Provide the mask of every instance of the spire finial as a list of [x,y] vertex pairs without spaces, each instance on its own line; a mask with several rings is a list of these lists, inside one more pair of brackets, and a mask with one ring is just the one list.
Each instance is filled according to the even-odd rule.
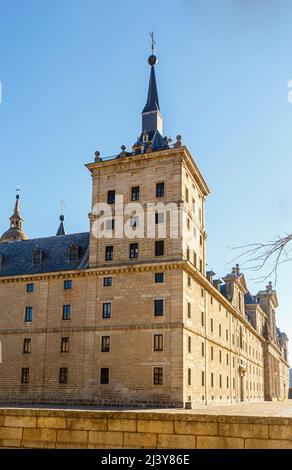
[[60,203],[61,210],[61,214],[59,218],[60,222],[60,224],[58,230],[56,234],[56,236],[59,236],[66,235],[66,231],[64,225],[64,208],[66,207],[63,198]]
[[152,53],[148,59],[148,61],[149,65],[153,66],[157,64],[157,58],[155,54],[154,55],[156,43],[154,39],[154,32],[150,33],[151,41],[151,47]]

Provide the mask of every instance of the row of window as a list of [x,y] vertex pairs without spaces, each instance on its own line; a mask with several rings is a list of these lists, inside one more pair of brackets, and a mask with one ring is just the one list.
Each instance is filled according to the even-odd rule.
[[[156,351],[163,351],[164,347],[164,341],[163,334],[154,334],[153,337],[153,349],[156,353]],[[111,342],[111,336],[101,336],[101,352],[110,352]],[[69,352],[69,337],[61,337],[61,353],[65,353]],[[31,338],[24,338],[23,345],[23,353],[27,354],[31,353],[31,346],[32,342]]]
[[[44,257],[45,256],[45,252],[40,248],[36,248],[33,250],[32,257],[32,261],[33,265],[41,265]],[[73,244],[69,246],[68,257],[68,261],[78,261],[80,256],[80,247],[77,245]]]
[[[164,314],[164,299],[155,299],[154,302],[154,316],[163,316]],[[111,318],[112,314],[112,306],[111,302],[106,302],[102,303],[102,318],[105,319]],[[71,305],[67,304],[68,305],[63,305],[63,310],[62,319],[65,320],[71,320]],[[25,310],[25,322],[32,322],[33,318],[33,307],[26,307]]]
[[[157,283],[163,283],[164,281],[164,272],[154,273],[154,282]],[[104,277],[103,280],[103,287],[108,287],[112,286],[113,282],[113,278],[111,277]],[[34,283],[30,283],[26,285],[26,290],[29,294],[35,291],[35,285]],[[64,290],[68,290],[72,289],[72,280],[65,280],[64,283]]]
[[[190,386],[192,385],[192,371],[189,367],[187,377],[187,385]],[[261,383],[257,383],[253,382],[253,389],[262,390],[263,390],[263,384]],[[222,373],[218,375],[219,388],[223,388],[223,380]],[[201,374],[201,386],[205,386],[205,379],[206,375],[204,371],[202,371]],[[214,385],[214,374],[215,373],[211,372],[210,377],[210,385],[213,389]],[[230,388],[230,380],[229,376],[226,376],[226,388]],[[235,378],[234,376],[232,379],[232,388],[235,389],[236,385]],[[248,380],[246,383],[246,389],[248,389]],[[250,391],[252,388],[252,382],[250,382]]]
[[[155,248],[154,250],[155,256],[163,256],[165,251],[164,246],[164,240],[157,240],[159,241],[155,241]],[[129,246],[129,259],[138,258],[139,250],[139,244],[137,243],[131,243]],[[110,245],[105,247],[105,261],[113,261],[114,257],[114,245]]]
[[[153,367],[153,385],[163,385],[163,367]],[[100,384],[109,384],[110,374],[110,368],[100,368]],[[59,384],[68,384],[68,367],[63,367],[59,369]],[[21,384],[30,384],[30,369],[27,367],[21,369]]]
[[[155,193],[157,198],[160,198],[165,196],[165,183],[163,182],[158,182],[160,183],[156,183],[156,189]],[[131,200],[134,201],[139,201],[140,199],[140,188],[139,186],[135,186],[131,188]],[[115,204],[116,192],[115,190],[109,190],[107,193],[107,203],[110,204]]]

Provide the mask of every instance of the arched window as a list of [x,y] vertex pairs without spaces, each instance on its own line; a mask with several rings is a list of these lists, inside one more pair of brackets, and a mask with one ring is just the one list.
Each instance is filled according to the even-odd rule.
[[69,246],[69,261],[77,261],[79,258],[79,247],[76,245],[73,244]]
[[42,262],[42,256],[43,254],[41,249],[39,248],[35,248],[33,251],[33,260],[32,258],[33,265],[40,265]]

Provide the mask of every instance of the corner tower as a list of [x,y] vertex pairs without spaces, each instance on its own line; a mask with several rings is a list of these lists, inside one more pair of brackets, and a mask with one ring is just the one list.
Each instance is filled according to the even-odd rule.
[[19,195],[16,195],[16,199],[14,211],[13,215],[10,218],[10,228],[5,232],[3,234],[0,239],[0,243],[6,243],[24,240],[29,239],[23,230],[22,226],[23,224],[23,220],[20,211]]

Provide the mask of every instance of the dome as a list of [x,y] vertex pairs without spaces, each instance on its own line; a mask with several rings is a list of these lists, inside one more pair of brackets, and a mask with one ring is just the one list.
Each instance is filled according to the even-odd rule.
[[0,239],[0,243],[6,243],[24,240],[27,240],[28,238],[26,234],[20,229],[14,228],[10,228],[5,232],[4,232]]

